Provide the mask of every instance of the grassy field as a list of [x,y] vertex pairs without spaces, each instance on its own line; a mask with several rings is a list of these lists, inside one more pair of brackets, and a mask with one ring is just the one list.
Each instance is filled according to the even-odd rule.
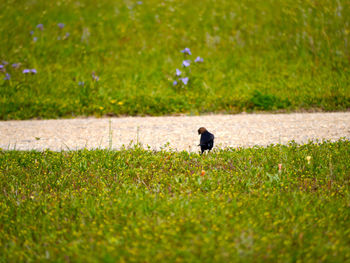
[[[219,0],[148,1],[72,0],[51,1],[41,0],[1,0],[0,17],[0,119],[56,118],[83,115],[158,115],[180,113],[195,114],[209,112],[233,112],[260,110],[346,110],[350,108],[349,42],[350,38],[350,6],[348,0],[321,1],[283,0],[243,0],[239,1]],[[182,60],[190,60],[190,66],[184,68]],[[181,53],[186,48],[190,48],[191,55]],[[176,69],[181,70],[181,75],[176,77]],[[204,62],[195,62],[198,55]],[[172,85],[176,79],[179,85]]]
[[345,262],[350,260],[350,165],[350,142],[345,140],[299,145],[291,143],[287,146],[278,145],[261,148],[218,150],[207,156],[184,152],[148,151],[138,147],[116,151],[107,150],[64,152],[36,152],[0,151],[0,262],[31,262],[35,261],[78,262],[273,262]]

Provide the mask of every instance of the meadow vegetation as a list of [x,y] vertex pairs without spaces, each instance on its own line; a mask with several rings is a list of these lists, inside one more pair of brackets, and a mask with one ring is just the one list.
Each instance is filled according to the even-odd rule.
[[[115,1],[67,0],[54,1],[38,0],[2,0],[0,11],[0,119],[18,119],[71,117],[83,115],[158,115],[183,113],[192,114],[211,112],[226,112],[233,113],[243,111],[346,110],[350,108],[349,53],[350,27],[349,23],[350,7],[347,0],[328,1],[298,0],[243,0],[239,1],[219,0],[182,0]],[[181,85],[172,85],[176,79],[176,68],[183,72]],[[191,55],[180,52],[189,47]],[[190,66],[183,66],[183,60],[189,60]]]
[[[67,0],[52,1],[38,0],[0,0],[0,120],[86,116],[190,114],[251,111],[350,110],[350,48],[350,6],[347,0],[240,0],[182,0],[115,1]],[[336,142],[329,141],[304,144],[272,145],[265,147],[218,149],[208,155],[201,156],[196,153],[146,150],[139,145],[115,151],[108,150],[50,151],[0,151],[0,262],[31,262],[35,261],[76,262],[341,262],[350,261],[350,140],[343,139]]]
[[107,150],[56,152],[47,151],[39,152],[0,151],[0,262],[30,262],[35,261],[76,262],[279,262],[345,262],[350,260],[350,165],[350,143],[347,139],[334,142],[323,142],[298,145],[293,142],[286,146],[278,145],[240,149],[216,150],[205,157],[195,153],[162,151],[154,152],[137,147],[116,151]]

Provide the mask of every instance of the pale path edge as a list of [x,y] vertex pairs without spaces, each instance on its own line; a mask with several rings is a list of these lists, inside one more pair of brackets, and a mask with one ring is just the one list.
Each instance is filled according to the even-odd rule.
[[226,115],[184,116],[144,117],[87,118],[47,120],[0,121],[0,147],[4,150],[40,150],[48,149],[56,151],[85,149],[118,149],[139,143],[145,148],[156,150],[164,149],[180,151],[184,150],[194,152],[199,152],[197,129],[202,126],[206,127],[209,131],[215,135],[215,143],[214,148],[263,146],[280,143],[285,144],[293,140],[298,143],[306,143],[311,140],[337,140],[341,138],[350,139],[350,112],[334,112],[332,113],[302,113],[280,114],[248,114]]

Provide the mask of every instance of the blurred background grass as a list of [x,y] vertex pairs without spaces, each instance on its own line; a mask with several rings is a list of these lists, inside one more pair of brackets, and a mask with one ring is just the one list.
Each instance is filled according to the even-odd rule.
[[[210,112],[226,112],[233,113],[243,111],[346,110],[350,108],[349,63],[350,6],[348,1],[253,0],[230,1],[226,0],[164,1],[155,0],[143,1],[87,1],[1,0],[0,19],[0,62],[4,67],[0,73],[0,119],[54,118],[87,115],[156,115],[180,113],[195,114]],[[186,47],[191,48],[192,55],[186,58],[191,60],[188,86],[172,86],[176,68],[180,69],[184,56],[180,51]],[[22,74],[23,69],[37,69],[37,74]],[[193,63],[197,55],[204,59],[204,63]],[[11,67],[13,63],[21,63],[18,68]],[[10,80],[5,79],[6,73],[11,76]],[[63,23],[65,27],[59,28],[58,23]],[[93,72],[99,79],[93,80]]]

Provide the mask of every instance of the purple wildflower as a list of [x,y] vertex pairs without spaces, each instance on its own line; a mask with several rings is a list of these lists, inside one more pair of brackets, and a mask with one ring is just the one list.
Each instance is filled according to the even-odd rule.
[[44,29],[43,24],[39,24],[35,27],[41,30],[43,30]]
[[32,73],[33,74],[37,74],[37,70],[35,69],[25,69],[21,72],[24,74]]
[[201,63],[204,61],[203,58],[202,58],[198,56],[195,60],[196,63],[200,62]]
[[19,67],[19,63],[13,63],[12,66],[14,68],[18,68]]
[[84,86],[85,83],[83,81],[79,81],[78,84],[80,86]]
[[191,52],[189,48],[184,48],[186,49],[180,51],[185,54],[191,55]]
[[33,37],[33,41],[36,42],[37,41],[37,37]]
[[181,71],[178,69],[176,69],[176,76],[180,76],[181,75]]
[[33,35],[34,33],[33,29],[31,32],[30,30],[30,35]]
[[185,68],[186,67],[190,66],[190,60],[184,60],[182,64]]
[[93,80],[95,81],[99,81],[99,78],[96,74],[95,76],[95,72],[93,72],[92,75]]
[[71,35],[70,34],[68,31],[65,35],[65,38],[67,38]]
[[4,80],[10,80],[11,77],[10,74],[6,73],[5,76]]
[[8,65],[9,63],[6,61],[2,61],[3,66],[4,65]]
[[138,1],[137,3],[138,5],[142,5],[144,3],[142,1]]
[[4,69],[4,65],[0,64],[0,70]]
[[183,78],[181,78],[181,82],[182,81],[184,85],[187,85],[189,80],[189,78],[187,77]]
[[176,86],[178,83],[175,79],[173,82],[173,86]]
[[61,29],[64,28],[65,24],[63,23],[58,23],[58,27]]

